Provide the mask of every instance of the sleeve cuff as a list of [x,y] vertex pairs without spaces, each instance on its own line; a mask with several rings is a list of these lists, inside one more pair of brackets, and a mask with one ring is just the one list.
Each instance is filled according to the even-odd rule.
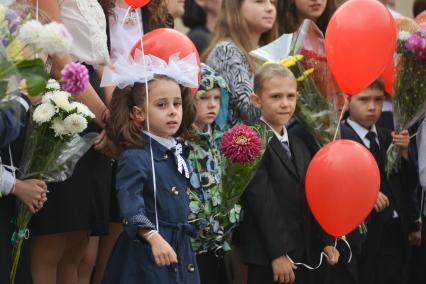
[[133,239],[137,238],[138,232],[138,230],[142,228],[151,229],[155,229],[155,225],[144,215],[140,214],[141,215],[136,215],[129,218],[124,218],[123,221],[124,229],[131,239]]
[[3,165],[0,169],[2,177],[2,181],[0,189],[1,195],[9,195],[12,191],[15,185],[15,182],[16,180],[12,173],[4,169]]

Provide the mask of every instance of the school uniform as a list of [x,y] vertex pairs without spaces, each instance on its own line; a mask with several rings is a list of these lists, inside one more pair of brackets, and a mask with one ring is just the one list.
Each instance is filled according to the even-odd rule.
[[414,166],[411,162],[402,159],[401,167],[398,173],[393,173],[388,179],[385,172],[386,160],[386,152],[392,141],[390,131],[373,126],[370,130],[364,128],[356,122],[348,118],[341,126],[341,133],[342,139],[349,139],[360,143],[367,147],[376,159],[380,172],[380,191],[387,196],[390,202],[390,206],[379,213],[373,209],[367,220],[367,235],[364,243],[362,243],[362,249],[359,262],[359,283],[373,284],[405,283],[406,271],[406,265],[408,261],[408,249],[407,228],[409,224],[407,216],[407,198],[414,189],[416,184],[416,174]]
[[[200,283],[195,255],[191,247],[190,237],[195,231],[188,222],[189,202],[187,190],[187,180],[184,174],[179,172],[174,148],[168,147],[163,138],[149,134],[153,137],[151,141],[156,177],[156,207],[153,183],[154,182],[151,164],[149,138],[145,135],[144,139],[146,143],[143,148],[125,150],[121,155],[118,161],[116,181],[117,195],[120,213],[123,218],[124,230],[117,241],[110,258],[102,283],[107,284],[171,283],[185,284],[190,283]],[[159,234],[169,243],[176,253],[178,258],[178,263],[168,266],[158,267],[155,263],[150,244],[137,234],[140,228],[152,229],[156,227],[157,222]]]
[[[283,255],[288,255],[296,262],[302,262],[310,264],[311,247],[312,239],[317,233],[312,230],[314,222],[308,207],[305,195],[305,176],[311,156],[303,141],[291,134],[284,128],[283,136],[275,133],[266,148],[263,158],[255,175],[242,196],[242,203],[244,214],[241,226],[243,241],[243,261],[248,264],[248,273],[249,283],[274,283],[271,261]],[[296,283],[311,283],[312,274],[300,265],[295,271]],[[264,123],[262,127],[269,127]]]

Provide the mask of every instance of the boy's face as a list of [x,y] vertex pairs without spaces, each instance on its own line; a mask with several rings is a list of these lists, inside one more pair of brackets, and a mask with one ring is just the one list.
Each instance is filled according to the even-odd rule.
[[297,97],[297,83],[295,79],[290,77],[274,77],[263,82],[263,88],[260,94],[254,95],[252,97],[252,101],[255,107],[259,108],[265,121],[269,123],[276,132],[282,134],[283,126],[288,122],[295,112]]
[[220,88],[215,88],[208,91],[203,94],[195,100],[196,114],[195,122],[194,122],[196,126],[202,130],[205,130],[206,126],[211,124],[216,118],[219,112],[220,106]]
[[384,99],[384,92],[380,90],[376,89],[367,89],[359,94],[350,98],[349,105],[350,118],[354,121],[358,123],[366,129],[370,129],[378,120],[381,114],[382,107]]

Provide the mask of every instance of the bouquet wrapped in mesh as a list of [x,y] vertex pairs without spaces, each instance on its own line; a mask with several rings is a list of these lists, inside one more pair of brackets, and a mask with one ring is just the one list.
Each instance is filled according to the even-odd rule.
[[[393,98],[394,110],[393,109],[395,130],[398,134],[402,129],[408,129],[420,116],[426,109],[426,29],[422,28],[411,33],[407,31],[403,31],[399,32],[397,41],[397,48],[395,58],[396,73],[394,84],[394,92],[395,94]],[[389,175],[394,171],[399,169],[401,156],[397,148],[392,143],[387,152],[387,158],[386,173]]]

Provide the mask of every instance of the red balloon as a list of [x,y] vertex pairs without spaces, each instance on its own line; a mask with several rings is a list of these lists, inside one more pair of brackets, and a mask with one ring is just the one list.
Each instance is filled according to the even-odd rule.
[[328,62],[338,84],[342,91],[350,95],[356,95],[364,89],[382,74],[386,66],[393,55],[396,45],[396,33],[394,20],[385,6],[378,1],[374,0],[353,0],[345,3],[335,12],[330,21],[326,33],[326,53]]
[[377,198],[380,186],[380,174],[376,161],[370,152],[362,145],[356,142],[349,140],[338,140],[323,147],[314,157],[309,165],[306,177],[306,190],[307,200],[313,214],[324,230],[329,234],[336,237],[340,237],[350,232],[363,222],[371,211]]
[[[161,29],[156,29],[144,35],[142,39],[145,54],[153,55],[164,60],[164,61],[168,62],[171,55],[178,53],[181,59],[193,53],[195,53],[199,69],[200,69],[200,58],[196,48],[192,41],[184,34],[176,30],[172,29],[164,28],[159,28]],[[130,53],[130,56],[133,58],[137,49],[141,51],[141,42],[139,39],[135,44]],[[192,89],[192,94],[195,95],[197,89]]]
[[124,0],[126,4],[133,7],[138,8],[142,7],[146,5],[151,1],[149,0]]
[[[156,56],[168,62],[171,55],[178,53],[181,59],[187,56],[192,53],[196,54],[198,65],[200,65],[200,59],[196,48],[192,41],[184,34],[176,30],[172,29],[164,28],[159,28],[161,29],[156,29],[144,35],[142,39],[144,47],[144,53]],[[134,57],[136,50],[137,49],[141,50],[141,42],[139,39],[135,44],[130,53],[131,57]]]

